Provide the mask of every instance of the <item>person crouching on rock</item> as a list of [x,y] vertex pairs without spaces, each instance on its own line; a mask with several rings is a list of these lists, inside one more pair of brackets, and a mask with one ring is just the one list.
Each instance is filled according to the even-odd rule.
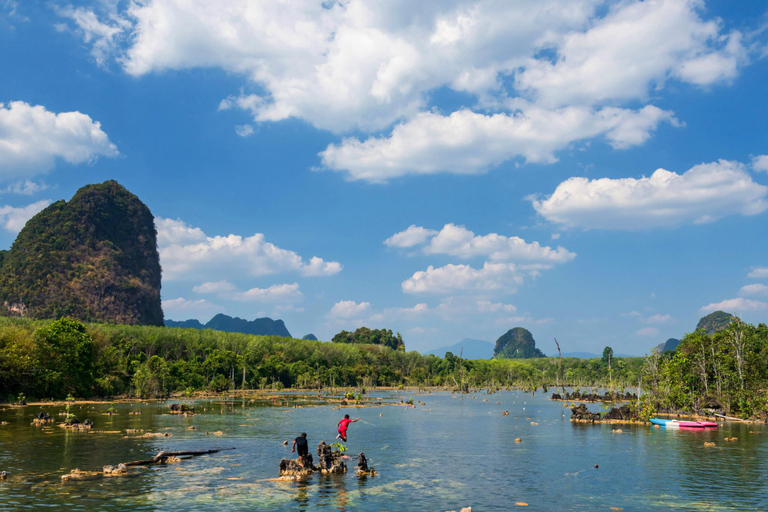
[[359,417],[353,420],[352,421],[347,413],[342,420],[341,419],[337,425],[338,427],[338,432],[337,439],[341,438],[342,441],[347,442],[347,431],[349,423],[356,422],[360,419]]
[[308,448],[307,433],[301,433],[301,435],[294,440],[292,447],[291,453],[295,452],[298,448],[298,457],[301,465],[304,466],[305,457],[308,455]]

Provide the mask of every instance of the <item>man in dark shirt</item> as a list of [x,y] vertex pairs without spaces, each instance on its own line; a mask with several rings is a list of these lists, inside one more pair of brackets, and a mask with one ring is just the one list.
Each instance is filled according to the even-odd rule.
[[300,436],[295,439],[293,443],[291,452],[294,453],[298,448],[298,457],[303,467],[304,463],[304,459],[308,452],[308,447],[307,434],[303,432]]

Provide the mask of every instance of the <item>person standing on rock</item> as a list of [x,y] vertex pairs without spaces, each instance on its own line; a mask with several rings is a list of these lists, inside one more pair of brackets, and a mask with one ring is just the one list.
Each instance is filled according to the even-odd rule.
[[294,453],[298,448],[298,457],[300,462],[303,467],[304,465],[304,460],[308,453],[308,447],[307,434],[303,433],[294,440],[292,447],[291,453]]
[[349,423],[356,422],[360,419],[359,417],[353,420],[352,421],[347,413],[342,420],[340,420],[337,425],[338,427],[338,432],[337,439],[341,438],[342,441],[347,442],[347,431]]

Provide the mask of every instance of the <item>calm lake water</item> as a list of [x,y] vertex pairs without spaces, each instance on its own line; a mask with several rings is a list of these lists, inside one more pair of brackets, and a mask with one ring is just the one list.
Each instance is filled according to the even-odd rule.
[[[472,505],[474,511],[524,510],[623,511],[676,510],[768,510],[768,428],[730,422],[713,431],[666,431],[643,426],[586,425],[569,423],[570,410],[541,396],[509,391],[488,395],[481,393],[454,397],[449,393],[373,393],[384,401],[417,400],[426,403],[412,408],[395,405],[335,410],[333,405],[310,405],[300,408],[260,401],[185,401],[205,412],[189,417],[168,414],[168,403],[116,404],[117,415],[105,416],[109,404],[72,407],[79,419],[92,418],[99,433],[70,432],[53,425],[42,428],[29,425],[39,407],[0,410],[0,445],[0,470],[8,471],[11,479],[0,482],[0,510],[36,510],[64,507],[69,511],[157,510],[298,511],[446,511]],[[307,432],[313,455],[320,440],[334,442],[337,421],[346,413],[362,419],[349,427],[349,473],[342,476],[314,475],[302,481],[276,481],[279,459],[290,456],[290,442],[302,431]],[[237,449],[198,457],[173,464],[132,470],[132,476],[62,483],[60,477],[72,469],[99,470],[103,465],[149,458],[161,450],[194,450],[232,446]],[[379,473],[375,478],[359,479],[354,474],[355,455],[362,450]],[[139,439],[124,429],[172,433],[170,437]],[[63,407],[45,407],[52,416]],[[737,442],[725,442],[724,437],[738,437]],[[600,411],[600,404],[591,404],[590,410]],[[703,442],[714,442],[716,447],[705,447]],[[142,415],[127,415],[140,408]]]

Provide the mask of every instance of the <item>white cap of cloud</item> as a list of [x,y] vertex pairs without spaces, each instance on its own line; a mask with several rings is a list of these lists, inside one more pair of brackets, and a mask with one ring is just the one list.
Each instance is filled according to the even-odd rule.
[[285,303],[292,303],[301,302],[304,297],[296,282],[291,284],[283,284],[273,285],[267,288],[252,288],[244,292],[239,292],[232,295],[231,298],[238,301],[247,302],[253,301],[274,303],[278,302]]
[[752,158],[752,167],[754,171],[768,172],[768,155],[760,155]]
[[484,292],[503,289],[508,293],[514,293],[523,282],[524,276],[513,263],[497,263],[485,262],[482,268],[478,269],[462,264],[458,265],[450,264],[437,268],[430,265],[427,270],[414,273],[412,277],[403,282],[401,286],[404,293],[426,293],[441,294],[457,292]]
[[[725,33],[716,19],[706,20],[703,0],[610,1],[596,0],[555,0],[412,2],[407,0],[330,2],[302,2],[230,0],[144,0],[140,2],[98,2],[89,8],[58,9],[59,14],[71,21],[99,63],[111,52],[126,72],[135,76],[172,69],[221,68],[260,88],[258,94],[242,93],[222,100],[219,109],[245,109],[257,123],[299,118],[318,128],[338,133],[387,131],[398,122],[391,134],[363,141],[350,137],[320,153],[324,168],[345,172],[349,178],[380,182],[408,174],[481,173],[515,157],[538,163],[554,162],[556,152],[578,141],[600,136],[618,149],[643,143],[662,121],[675,122],[671,113],[649,105],[637,110],[618,108],[623,103],[646,102],[649,91],[661,89],[669,79],[703,86],[731,80],[748,61],[740,32]],[[445,88],[470,95],[469,108],[442,115],[426,111],[431,92]],[[238,135],[250,135],[249,125],[239,125]]]
[[738,313],[750,311],[761,311],[768,310],[768,303],[764,302],[740,297],[740,298],[727,299],[717,303],[711,303],[700,308],[701,312],[712,312],[720,310],[734,311]]
[[606,178],[593,180],[581,177],[570,178],[559,185],[551,196],[541,199],[534,197],[530,198],[536,211],[548,221],[570,227],[580,227],[586,229],[643,229],[659,227],[676,227],[681,225],[712,222],[726,216],[735,214],[750,215],[758,214],[768,209],[768,188],[753,181],[741,163],[721,160],[717,162],[697,165],[681,175],[662,169],[656,170],[650,177],[615,179]]
[[455,256],[466,259],[476,257],[486,257],[493,261],[535,261],[549,263],[563,263],[573,260],[577,255],[561,247],[554,249],[546,246],[542,247],[538,242],[527,243],[524,239],[515,236],[508,237],[494,233],[476,236],[473,232],[463,227],[450,223],[445,225],[438,231],[412,225],[404,231],[395,234],[384,241],[386,245],[405,248],[423,245],[422,252],[427,255],[440,254]]
[[162,300],[162,307],[165,317],[168,318],[175,316],[178,318],[183,316],[187,317],[194,317],[198,318],[204,315],[213,316],[215,313],[224,311],[224,307],[211,303],[204,299],[192,300],[188,300],[181,297],[173,299]]
[[0,206],[0,224],[5,229],[13,233],[18,233],[24,227],[28,220],[51,204],[50,200],[41,200],[23,207],[4,206]]
[[745,295],[749,295],[768,296],[768,286],[761,284],[752,284],[743,286],[740,290],[740,294]]
[[158,244],[164,279],[175,280],[188,278],[227,277],[243,273],[252,276],[259,276],[287,272],[296,272],[306,276],[324,276],[333,275],[341,271],[342,267],[339,262],[327,262],[318,257],[313,257],[307,262],[295,252],[279,248],[273,244],[266,242],[264,235],[259,233],[249,237],[233,235],[209,237],[199,228],[192,227],[180,220],[157,218]]
[[481,114],[465,109],[454,112],[447,116],[431,112],[423,112],[396,126],[389,136],[373,137],[363,141],[351,137],[343,139],[340,144],[332,144],[320,153],[323,166],[328,169],[345,172],[350,179],[380,183],[409,174],[476,174],[485,172],[507,160],[519,157],[533,163],[552,163],[557,160],[554,153],[575,142],[602,135],[615,147],[624,148],[645,142],[661,121],[677,123],[672,113],[650,105],[638,110],[608,107],[597,110],[587,107],[566,107],[556,110],[547,110],[522,102],[517,103],[524,108],[514,113]]
[[364,302],[359,303],[349,300],[343,300],[334,304],[327,315],[327,318],[332,319],[349,319],[366,313],[370,308],[370,302]]
[[649,317],[645,319],[645,323],[660,324],[664,324],[672,322],[674,320],[672,316],[668,314],[657,314]]
[[744,52],[738,32],[723,37],[716,21],[702,21],[698,11],[703,8],[703,0],[658,0],[654,1],[628,1],[613,3],[608,14],[600,19],[594,19],[586,31],[575,31],[561,35],[556,60],[531,59],[515,77],[516,88],[536,98],[540,103],[554,107],[571,104],[588,104],[608,100],[644,99],[651,84],[656,83],[660,87],[670,76],[699,85],[706,85],[733,78],[744,59]]
[[650,337],[654,337],[658,336],[660,332],[657,328],[651,327],[646,327],[637,331],[635,334],[639,336]]
[[232,291],[236,289],[236,288],[233,284],[226,280],[211,282],[207,282],[197,285],[192,288],[195,293],[205,294],[224,293]]
[[408,248],[424,243],[431,237],[437,234],[437,231],[428,229],[415,225],[411,225],[406,230],[395,234],[385,240],[384,244],[391,247]]
[[116,146],[111,143],[106,133],[102,131],[100,123],[92,120],[89,116],[76,111],[59,113],[50,112],[43,106],[34,106],[22,101],[15,101],[5,104],[0,102],[0,179],[41,174],[53,168],[57,159],[61,159],[71,164],[80,164],[94,161],[100,156],[115,157],[119,154]]
[[751,278],[767,278],[768,276],[768,267],[753,267],[749,273],[748,272],[748,277]]

